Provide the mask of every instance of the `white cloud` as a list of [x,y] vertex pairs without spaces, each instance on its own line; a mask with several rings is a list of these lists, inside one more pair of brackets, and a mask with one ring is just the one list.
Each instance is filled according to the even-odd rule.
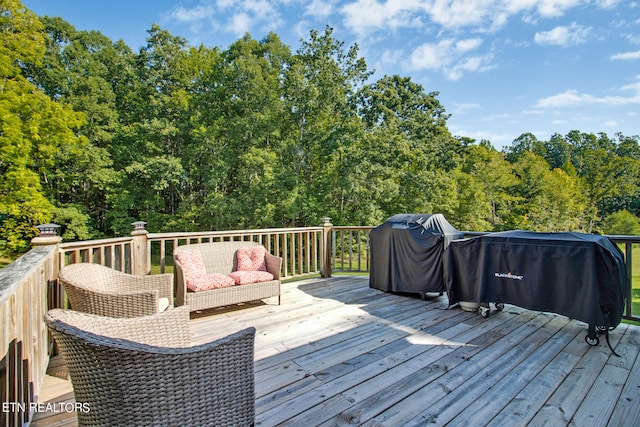
[[189,22],[200,21],[212,17],[214,13],[214,9],[210,6],[198,6],[194,8],[189,9],[179,6],[174,9],[170,14],[172,18],[179,22]]
[[451,80],[459,80],[463,76],[465,72],[477,72],[486,71],[494,68],[491,64],[492,55],[487,55],[483,56],[474,56],[466,58],[462,61],[454,65],[447,73],[447,77]]
[[536,108],[557,108],[592,105],[596,104],[610,106],[621,106],[635,104],[640,104],[640,81],[636,84],[628,85],[621,88],[622,89],[635,91],[631,96],[610,96],[598,97],[585,93],[581,93],[576,90],[568,90],[562,93],[540,99],[536,103]]
[[323,19],[329,16],[333,13],[334,6],[333,3],[325,0],[314,0],[305,6],[304,14],[311,16],[317,19]]
[[565,11],[582,3],[580,0],[542,0],[536,2],[536,8],[539,14],[543,17],[556,17],[564,15]]
[[391,65],[396,64],[400,61],[404,54],[404,51],[400,50],[390,50],[388,49],[383,51],[382,55],[380,57],[380,63],[387,65]]
[[615,6],[620,3],[621,3],[622,0],[596,0],[595,2],[598,7],[605,9],[609,9]]
[[436,44],[426,43],[416,48],[412,53],[410,59],[411,69],[438,69],[449,65],[453,60],[452,56],[453,52],[451,47],[453,44],[453,40],[447,39],[448,40],[443,40]]
[[[475,27],[480,31],[494,32],[505,25],[511,17],[517,15],[526,22],[532,23],[541,18],[555,18],[566,15],[573,8],[594,3],[597,8],[610,9],[622,0],[353,0],[347,2],[340,9],[345,25],[354,33],[362,36],[377,31],[386,31],[401,28],[425,28],[432,22],[445,29],[460,29],[464,27]],[[318,0],[314,0],[312,4],[317,4]]]
[[408,27],[416,24],[416,20],[411,18],[411,14],[420,11],[422,1],[416,0],[388,0],[382,3],[377,0],[358,0],[342,7],[341,12],[343,13],[346,26],[352,31],[357,34],[363,35],[379,29],[393,29],[403,27]]
[[476,103],[456,103],[453,105],[453,109],[452,113],[455,114],[464,114],[471,111],[481,109],[482,107],[480,104]]
[[440,70],[451,80],[458,80],[467,72],[485,71],[492,68],[491,62],[492,58],[491,54],[481,55],[466,56],[466,54],[476,49],[482,44],[482,40],[477,38],[460,40],[448,39],[441,40],[437,43],[425,43],[413,50],[409,62],[409,68],[412,70]]
[[586,41],[589,30],[586,28],[574,22],[569,26],[559,26],[547,32],[537,32],[534,37],[535,42],[542,45],[557,45],[565,47],[582,43]]
[[637,81],[635,82],[621,87],[621,90],[629,91],[633,91],[639,94],[640,94],[640,77],[636,77]]
[[282,25],[283,21],[277,8],[284,0],[275,3],[265,0],[218,0],[214,3],[202,1],[196,6],[189,8],[181,6],[175,7],[168,15],[168,19],[180,23],[187,23],[191,25],[191,31],[197,34],[203,30],[210,31],[212,26],[216,28],[220,27],[214,20],[226,18],[223,29],[236,36],[241,36],[247,32],[255,31],[257,26],[260,31],[274,30]]
[[233,5],[237,3],[237,1],[235,0],[217,0],[216,4],[218,8],[224,9],[232,7]]
[[242,10],[246,12],[250,12],[260,19],[266,19],[272,16],[277,13],[272,4],[267,1],[263,0],[245,0],[242,6]]
[[241,36],[245,33],[250,31],[251,26],[253,22],[252,18],[246,13],[237,13],[232,16],[229,20],[227,26],[227,30],[232,33],[238,36]]
[[640,59],[640,51],[634,51],[632,52],[627,52],[615,54],[610,57],[610,59],[615,60],[633,60]]
[[478,38],[472,38],[470,39],[466,39],[458,41],[455,45],[456,51],[461,52],[465,52],[473,50],[480,46],[481,43],[482,45],[482,39]]
[[424,5],[424,10],[430,14],[433,21],[445,27],[454,27],[474,25],[478,25],[489,19],[494,9],[495,11],[496,2],[492,0],[456,0],[452,1],[444,0],[435,0],[431,6]]

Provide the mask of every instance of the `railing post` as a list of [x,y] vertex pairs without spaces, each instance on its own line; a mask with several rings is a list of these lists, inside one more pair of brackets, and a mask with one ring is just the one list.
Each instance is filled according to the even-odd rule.
[[148,257],[147,250],[148,252],[147,238],[148,232],[145,228],[146,222],[140,221],[133,222],[134,230],[130,233],[133,237],[132,246],[132,274],[143,275],[150,274],[150,266],[147,261]]
[[56,224],[43,224],[35,227],[39,229],[39,235],[31,240],[32,246],[48,246],[53,245],[57,247],[54,253],[53,271],[50,272],[51,275],[50,280],[55,280],[57,277],[60,266],[61,266],[59,245],[63,238],[57,235],[57,230],[61,227]]
[[324,278],[330,278],[332,273],[331,258],[331,236],[333,224],[331,224],[331,218],[326,217],[322,218],[323,224],[323,237],[322,256],[323,264],[321,272],[321,276]]

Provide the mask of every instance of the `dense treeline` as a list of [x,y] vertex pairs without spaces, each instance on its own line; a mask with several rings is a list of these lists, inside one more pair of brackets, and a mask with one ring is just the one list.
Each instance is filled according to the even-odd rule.
[[526,132],[501,152],[489,143],[451,135],[447,127],[448,116],[435,91],[429,92],[406,76],[386,76],[372,82],[372,74],[356,45],[348,47],[333,37],[331,28],[311,32],[294,53],[273,33],[258,41],[247,34],[226,48],[194,46],[155,25],[148,32],[147,44],[136,53],[121,41],[114,42],[98,32],[77,31],[61,18],[37,17],[17,0],[1,0],[0,91],[0,255],[25,251],[38,223],[61,223],[64,238],[70,240],[129,234],[132,221],[144,220],[151,231],[231,229],[317,225],[325,215],[342,225],[372,225],[400,212],[443,213],[454,226],[466,230],[526,229],[543,231],[638,232],[640,152],[639,137],[573,132],[541,141]]

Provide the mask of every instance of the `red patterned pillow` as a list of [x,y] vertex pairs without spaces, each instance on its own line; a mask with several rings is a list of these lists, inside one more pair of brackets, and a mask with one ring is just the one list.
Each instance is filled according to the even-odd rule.
[[274,276],[270,273],[265,271],[236,271],[229,274],[230,278],[235,281],[236,284],[241,285],[259,282],[264,282],[273,280]]
[[192,289],[195,283],[205,279],[207,275],[206,269],[202,260],[201,253],[196,250],[184,250],[176,253],[176,258],[181,265],[186,286],[188,289]]
[[238,248],[236,252],[237,262],[237,271],[267,271],[265,258],[266,254],[266,249],[262,246],[259,245],[255,246],[251,246]]
[[214,273],[205,276],[204,278],[199,278],[187,285],[188,289],[195,292],[200,291],[221,288],[235,286],[235,281],[230,277],[223,274],[218,273]]

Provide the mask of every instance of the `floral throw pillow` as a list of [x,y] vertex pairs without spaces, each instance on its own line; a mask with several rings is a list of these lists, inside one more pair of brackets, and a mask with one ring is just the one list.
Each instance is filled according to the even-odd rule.
[[260,271],[267,272],[265,257],[266,255],[266,249],[262,246],[258,245],[256,246],[251,246],[238,248],[236,252],[237,262],[237,271]]
[[196,282],[206,278],[207,274],[200,252],[196,250],[184,250],[176,253],[176,260],[180,263],[183,273],[186,286],[189,290]]
[[233,280],[235,284],[242,285],[253,283],[269,281],[273,280],[274,276],[270,273],[265,271],[236,271],[229,274],[229,277]]

